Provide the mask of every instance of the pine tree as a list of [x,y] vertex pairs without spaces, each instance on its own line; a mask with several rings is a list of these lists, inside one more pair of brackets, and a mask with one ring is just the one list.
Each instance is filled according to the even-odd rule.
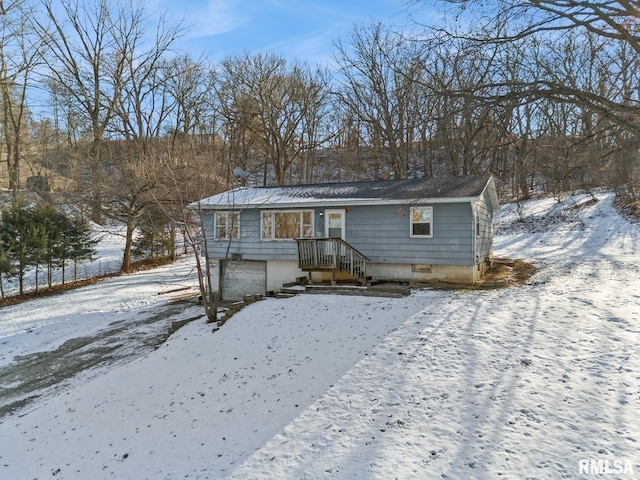
[[53,281],[53,271],[57,268],[62,268],[62,282],[65,282],[65,263],[71,259],[74,263],[74,280],[76,276],[78,262],[91,259],[94,255],[97,241],[92,236],[91,227],[81,218],[71,218],[56,210],[49,203],[31,206],[16,204],[10,209],[0,212],[0,284],[3,276],[18,275],[19,295],[24,295],[24,277],[27,270],[33,266],[35,273],[35,286],[37,291],[39,283],[40,267],[46,266],[48,285],[51,286]]

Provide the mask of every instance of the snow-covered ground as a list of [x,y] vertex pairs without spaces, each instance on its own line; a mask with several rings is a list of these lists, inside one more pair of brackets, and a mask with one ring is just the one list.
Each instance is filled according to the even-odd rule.
[[68,291],[62,295],[47,296],[24,303],[0,308],[0,368],[9,363],[17,356],[45,350],[55,349],[69,339],[95,334],[117,320],[131,318],[155,307],[163,308],[171,297],[166,291],[182,288],[192,288],[194,292],[197,285],[192,256],[183,257],[176,263],[152,270],[142,271],[126,276],[116,276],[82,288]]
[[[611,193],[601,193],[595,203],[587,196],[572,196],[560,204],[551,199],[527,202],[520,210],[506,205],[497,218],[496,256],[531,260],[539,269],[527,285],[505,289],[473,291],[420,290],[400,299],[303,294],[289,299],[267,299],[242,309],[214,335],[203,319],[184,326],[159,349],[132,362],[77,381],[57,395],[0,420],[0,479],[58,478],[177,479],[454,478],[458,479],[529,478],[640,478],[640,227],[616,214]],[[139,282],[135,275],[100,283],[102,295],[116,302],[99,301],[91,287],[38,301],[0,310],[0,359],[5,365],[15,355],[50,347],[109,320],[111,309],[162,308],[154,273]],[[68,311],[59,329],[47,324],[52,313]]]

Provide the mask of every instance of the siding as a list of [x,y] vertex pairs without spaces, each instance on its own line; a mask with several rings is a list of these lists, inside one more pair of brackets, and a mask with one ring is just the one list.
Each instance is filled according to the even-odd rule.
[[493,256],[493,214],[488,192],[486,190],[484,194],[481,198],[475,205],[476,212],[480,226],[480,236],[476,240],[476,249],[478,261],[481,262]]
[[[410,238],[410,205],[346,206],[346,241],[355,247],[375,263],[429,264],[442,265],[473,265],[474,230],[472,205],[468,203],[420,204],[426,206],[433,206],[433,238]],[[248,209],[240,213],[240,239],[231,242],[229,253],[241,255],[243,260],[297,260],[297,251],[296,242],[292,240],[272,241],[260,241],[260,210]],[[213,227],[213,212],[206,212],[204,222],[208,239],[208,252],[210,257],[219,258],[225,257],[228,241],[212,241]],[[318,214],[324,209],[315,209],[314,222],[314,231],[317,236],[324,237],[324,219]]]
[[433,238],[410,238],[410,206],[386,205],[371,207],[361,206],[352,208],[347,212],[346,227],[346,240],[369,258],[371,262],[380,263],[428,264],[445,265],[473,265],[472,212],[470,203],[450,204],[432,204],[424,203],[419,206],[433,206]]
[[[260,236],[260,210],[254,209],[247,209],[240,212],[240,239],[231,241],[230,246],[228,240],[208,240],[208,255],[214,258],[224,258],[228,245],[230,257],[236,254],[241,255],[243,260],[286,260],[297,261],[297,246],[295,240],[261,241]],[[208,239],[213,239],[213,222],[209,219],[206,223],[206,233]],[[317,230],[319,216],[316,215],[314,229]],[[206,216],[213,218],[213,213],[206,212]]]

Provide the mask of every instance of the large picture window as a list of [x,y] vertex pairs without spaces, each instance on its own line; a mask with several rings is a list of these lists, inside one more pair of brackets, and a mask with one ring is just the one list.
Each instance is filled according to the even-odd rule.
[[262,240],[268,240],[292,239],[301,238],[313,238],[313,210],[304,210],[302,211],[263,211],[261,215],[261,224]]
[[411,223],[410,238],[433,238],[433,207],[420,206],[418,207],[412,207],[410,215],[411,217]]
[[215,239],[239,239],[239,213],[235,212],[215,212]]

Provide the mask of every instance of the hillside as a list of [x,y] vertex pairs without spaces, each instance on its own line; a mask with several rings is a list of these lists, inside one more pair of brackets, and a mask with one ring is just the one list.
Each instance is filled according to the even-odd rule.
[[[503,207],[496,221],[496,256],[525,259],[535,264],[538,272],[523,286],[504,289],[464,291],[418,290],[402,299],[303,294],[289,299],[268,299],[241,310],[214,335],[204,320],[189,323],[159,349],[130,363],[77,379],[64,391],[0,421],[0,478],[240,479],[359,478],[583,478],[593,468],[619,469],[618,476],[640,472],[640,353],[640,226],[617,215],[611,193],[601,192],[595,201],[588,195],[569,196],[561,203],[549,198]],[[37,318],[76,303],[87,303],[81,320],[95,330],[117,312],[133,317],[163,305],[149,300],[160,288],[141,287],[123,277],[104,283],[99,295],[116,299],[112,307],[76,291],[39,303],[35,301],[0,311],[0,343],[5,359],[63,341],[53,328],[39,328]],[[65,335],[78,334],[80,306],[72,312],[58,320],[74,326]],[[30,319],[31,332],[19,329],[20,318]]]

